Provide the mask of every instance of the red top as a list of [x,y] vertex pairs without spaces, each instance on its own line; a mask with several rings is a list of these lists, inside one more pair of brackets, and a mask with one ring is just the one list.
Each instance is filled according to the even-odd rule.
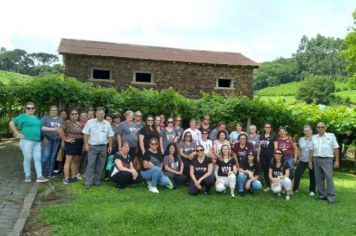
[[278,148],[282,149],[284,158],[285,157],[294,157],[294,146],[293,148],[294,140],[292,138],[288,137],[289,138],[285,139],[278,138],[277,142],[278,144]]

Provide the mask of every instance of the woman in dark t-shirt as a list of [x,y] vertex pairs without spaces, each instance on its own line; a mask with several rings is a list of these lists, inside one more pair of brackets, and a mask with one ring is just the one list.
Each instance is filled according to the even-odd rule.
[[247,155],[247,159],[240,165],[238,179],[239,193],[242,197],[244,194],[244,189],[245,189],[252,193],[262,188],[262,183],[258,180],[260,176],[261,170],[260,164],[257,161],[257,157],[256,152],[252,151],[249,151]]
[[210,190],[211,188],[214,184],[214,180],[212,174],[212,164],[213,166],[211,159],[205,155],[204,151],[204,147],[201,145],[197,145],[196,150],[195,150],[197,154],[192,160],[190,166],[190,177],[191,177],[189,190],[189,194],[192,195],[198,195],[201,191],[203,186],[205,188],[205,192],[207,195],[211,195]]
[[290,196],[292,193],[292,183],[289,177],[290,175],[290,167],[287,161],[283,161],[283,150],[281,149],[276,149],[274,153],[274,157],[270,165],[269,170],[269,176],[271,183],[272,181],[271,187],[272,191],[279,196],[281,196],[281,193],[284,188],[286,191],[286,200],[290,200]]
[[157,132],[156,127],[154,123],[154,117],[150,115],[148,117],[147,115],[145,126],[139,130],[139,138],[140,156],[142,156],[145,152],[146,150],[150,148],[150,146],[149,141],[153,138],[155,138],[159,140],[160,136],[161,135]]
[[143,167],[141,172],[141,176],[146,180],[148,181],[148,187],[149,191],[155,193],[159,193],[159,192],[156,186],[158,185],[162,186],[166,186],[168,188],[173,189],[173,184],[168,177],[163,175],[162,170],[162,164],[163,158],[161,153],[159,152],[158,147],[159,142],[157,138],[152,138],[149,143],[150,147],[150,148],[146,150],[143,156]]
[[113,169],[110,180],[116,183],[116,187],[120,188],[124,188],[130,185],[137,179],[138,175],[138,174],[134,168],[133,165],[131,158],[129,154],[130,147],[128,142],[124,141],[121,145],[121,147],[120,151],[115,154],[114,160],[114,164],[115,164]]

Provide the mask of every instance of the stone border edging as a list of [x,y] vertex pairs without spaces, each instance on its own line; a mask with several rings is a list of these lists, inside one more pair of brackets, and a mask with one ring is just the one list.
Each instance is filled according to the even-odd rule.
[[24,203],[19,215],[19,216],[12,230],[6,235],[11,236],[20,236],[23,230],[27,220],[30,215],[32,205],[39,189],[40,185],[40,184],[35,183],[31,188],[26,196],[24,200]]

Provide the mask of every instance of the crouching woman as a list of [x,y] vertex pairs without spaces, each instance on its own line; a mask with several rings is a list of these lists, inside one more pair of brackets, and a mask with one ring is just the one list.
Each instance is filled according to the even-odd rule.
[[229,145],[222,145],[220,153],[219,158],[216,163],[217,167],[215,170],[215,175],[216,179],[215,188],[217,192],[223,192],[226,190],[226,186],[230,188],[230,193],[231,197],[235,198],[235,192],[234,194],[236,184],[236,180],[237,168],[236,161],[232,158],[231,151]]
[[244,189],[248,190],[249,193],[253,193],[261,189],[262,185],[259,179],[261,173],[261,169],[260,165],[257,161],[257,156],[255,152],[251,151],[247,153],[247,158],[240,166],[238,178],[239,193],[241,197],[242,196],[244,195]]
[[269,178],[271,181],[271,187],[272,191],[280,197],[282,192],[285,191],[286,193],[286,200],[290,200],[290,196],[292,193],[292,183],[289,177],[290,173],[290,166],[289,166],[287,161],[283,162],[282,159],[283,153],[282,149],[276,149],[274,153],[274,156],[269,168]]
[[116,182],[116,187],[121,188],[125,188],[130,185],[134,183],[138,176],[138,174],[134,168],[133,165],[132,160],[129,154],[130,148],[129,143],[127,142],[123,142],[121,146],[120,151],[115,154],[114,161],[114,167],[110,178],[115,184]]
[[192,160],[190,166],[190,177],[191,177],[189,189],[189,194],[192,195],[198,195],[201,191],[204,186],[204,190],[205,194],[209,195],[211,194],[210,190],[214,184],[214,179],[212,173],[213,164],[211,159],[205,155],[204,151],[204,147],[201,145],[197,145],[196,149],[195,150],[197,154]]

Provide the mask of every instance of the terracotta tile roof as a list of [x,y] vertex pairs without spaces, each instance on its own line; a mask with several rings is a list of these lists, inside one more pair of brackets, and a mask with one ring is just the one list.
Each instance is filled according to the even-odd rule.
[[237,65],[258,67],[259,64],[239,53],[227,52],[210,51],[192,50],[160,47],[126,44],[92,41],[68,39],[61,39],[58,51],[61,54],[73,54],[97,56],[126,58],[162,61],[170,61],[207,64],[230,65],[236,66]]

